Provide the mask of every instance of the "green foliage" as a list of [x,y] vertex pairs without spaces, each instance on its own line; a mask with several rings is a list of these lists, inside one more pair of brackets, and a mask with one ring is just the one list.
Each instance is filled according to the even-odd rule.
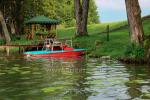
[[125,56],[127,56],[137,58],[143,58],[145,55],[145,49],[142,47],[138,45],[134,44],[129,44],[131,45],[128,45],[125,52]]
[[26,21],[35,16],[39,15],[43,15],[43,4],[44,6],[43,2],[46,0],[24,0],[24,5],[23,6],[24,10],[23,8],[24,16],[24,21]]
[[89,15],[88,22],[90,24],[95,24],[99,23],[99,18],[97,10],[97,7],[94,0],[90,0],[89,10],[88,17]]
[[11,35],[11,40],[13,41],[20,40],[20,36],[13,34],[15,35]]
[[2,45],[6,43],[4,39],[0,39],[0,45]]
[[148,50],[150,46],[150,35],[146,36],[145,37],[144,42],[144,46],[146,50]]
[[[74,1],[72,0],[25,0],[24,5],[24,14],[25,12],[24,16],[25,20],[26,21],[32,17],[34,16],[41,15],[50,16],[48,17],[52,18],[60,20],[65,27],[75,26],[76,22],[74,16]],[[95,23],[99,23],[99,18],[96,5],[94,0],[92,0],[90,1],[89,14],[88,23],[90,24]]]

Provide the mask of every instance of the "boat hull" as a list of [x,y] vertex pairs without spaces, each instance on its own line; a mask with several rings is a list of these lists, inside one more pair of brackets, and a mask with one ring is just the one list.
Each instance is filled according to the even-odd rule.
[[77,49],[73,50],[67,51],[66,50],[52,51],[34,51],[26,52],[25,51],[24,56],[40,57],[68,57],[72,56],[70,57],[75,56],[81,56],[85,54],[85,49]]

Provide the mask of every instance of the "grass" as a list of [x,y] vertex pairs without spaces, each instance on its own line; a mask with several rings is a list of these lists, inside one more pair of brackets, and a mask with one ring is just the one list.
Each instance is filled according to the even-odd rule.
[[[106,26],[109,25],[110,26],[110,30],[114,29],[119,28],[119,27],[127,24],[127,22],[123,21],[125,22],[116,22],[110,23],[96,24],[88,25],[88,31],[89,35],[91,35],[105,32],[106,30]],[[68,38],[73,37],[76,33],[76,31],[74,27],[69,27],[71,28],[62,28],[58,29],[58,34],[57,34],[59,38]]]
[[[124,22],[107,23],[103,24],[98,24],[90,25],[88,26],[88,30],[89,36],[85,37],[79,37],[75,39],[74,40],[75,45],[77,43],[79,44],[80,48],[87,48],[90,52],[90,54],[88,55],[96,57],[103,56],[120,57],[124,56],[124,51],[125,53],[126,48],[130,43],[131,45],[130,39],[129,32],[128,28],[120,29],[116,31],[110,32],[110,41],[107,41],[106,33],[104,33],[106,30],[106,26],[108,25],[110,26],[110,30],[114,29],[119,28],[119,27],[127,24],[128,23],[124,21]],[[75,33],[75,28],[71,27],[73,28],[59,29],[58,32],[58,36],[61,38],[65,38],[74,37]],[[145,35],[149,35],[150,33],[150,20],[144,20],[143,23]],[[99,46],[96,47],[95,44],[96,41],[98,41],[100,42]]]
[[[109,56],[116,57],[123,56],[125,50],[127,45],[129,44],[129,37],[128,32],[125,28],[124,30],[122,30],[110,33],[110,39],[108,42],[106,39],[106,34],[95,34],[91,35],[88,37],[82,37],[75,40],[75,41],[80,42],[81,45],[79,45],[83,48],[86,48],[90,50],[91,52],[91,54],[89,55],[97,57],[98,56]],[[99,46],[95,47],[95,41],[100,41],[100,42]]]

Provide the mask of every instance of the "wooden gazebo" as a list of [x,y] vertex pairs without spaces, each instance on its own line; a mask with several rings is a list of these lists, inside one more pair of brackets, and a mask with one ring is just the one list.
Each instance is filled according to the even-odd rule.
[[[31,36],[29,38],[33,39],[35,34],[36,31],[37,33],[37,29],[38,31],[41,26],[45,28],[44,29],[49,33],[45,35],[50,35],[52,31],[52,30],[56,30],[56,27],[59,23],[59,21],[54,19],[51,19],[42,15],[43,16],[38,16],[34,17],[31,19],[27,21],[26,22],[25,24],[29,26],[30,26],[31,31],[30,34]],[[38,34],[42,37],[44,34],[45,36],[44,32],[39,32]],[[55,35],[57,35],[57,32],[55,32]]]

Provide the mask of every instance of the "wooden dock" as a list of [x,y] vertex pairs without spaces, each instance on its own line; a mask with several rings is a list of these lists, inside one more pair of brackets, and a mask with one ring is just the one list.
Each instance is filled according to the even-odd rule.
[[24,52],[26,48],[31,48],[35,47],[37,50],[42,47],[44,46],[34,45],[0,45],[0,49],[4,49],[6,51],[7,55],[9,55],[10,49],[13,48],[18,48],[19,53],[23,53]]

